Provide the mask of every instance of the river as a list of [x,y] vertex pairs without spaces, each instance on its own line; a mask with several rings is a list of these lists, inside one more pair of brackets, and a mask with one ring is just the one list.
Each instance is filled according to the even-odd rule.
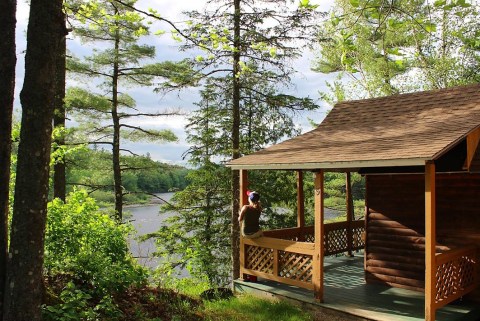
[[[160,204],[152,204],[150,205],[146,205],[130,206],[125,208],[125,211],[128,212],[128,220],[134,227],[136,231],[136,236],[140,236],[151,233],[156,232],[159,228],[162,222],[167,218],[175,214],[174,212],[164,212],[160,214]],[[134,236],[129,242],[130,251],[134,257],[138,259],[139,263],[147,267],[154,268],[158,265],[159,259],[152,256],[156,249],[153,238],[143,242],[139,242]],[[162,199],[168,202],[172,197],[174,193],[160,193],[155,195]]]

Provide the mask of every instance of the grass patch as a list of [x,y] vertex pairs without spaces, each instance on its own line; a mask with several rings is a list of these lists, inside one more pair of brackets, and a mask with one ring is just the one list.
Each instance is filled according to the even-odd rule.
[[224,300],[209,302],[204,302],[203,312],[205,320],[212,321],[270,321],[312,321],[313,319],[311,315],[302,311],[301,309],[284,301],[273,301],[260,299],[250,295],[241,295],[228,300]]

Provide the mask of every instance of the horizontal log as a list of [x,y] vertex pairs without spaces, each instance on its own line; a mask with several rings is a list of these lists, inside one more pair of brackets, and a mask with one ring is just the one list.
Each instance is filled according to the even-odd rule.
[[425,237],[420,233],[412,229],[400,229],[396,228],[384,227],[369,226],[368,225],[367,230],[370,236],[372,233],[383,234],[391,235],[393,234],[405,236],[418,236]]
[[[404,242],[400,241],[390,240],[387,239],[383,240],[379,238],[374,238],[369,235],[367,242],[367,246],[375,248],[376,247],[389,248],[395,251],[399,249],[402,250],[407,250],[425,252],[425,243],[417,243],[404,241]],[[447,246],[439,244],[440,245],[436,245],[436,253],[443,253],[451,250],[451,246]],[[374,250],[369,250],[372,252]]]
[[375,247],[367,245],[368,251],[370,253],[379,253],[384,254],[401,257],[407,257],[422,258],[426,257],[424,251],[414,250],[402,249],[385,247],[375,246]]
[[420,244],[405,242],[399,242],[382,240],[378,239],[372,240],[369,238],[367,242],[367,246],[372,247],[385,247],[390,248],[394,250],[399,249],[405,250],[420,251],[424,254],[425,248],[425,244]]
[[412,279],[418,280],[423,282],[425,277],[425,272],[423,271],[412,271],[395,269],[379,267],[367,266],[366,271],[371,273],[374,274],[397,277]]
[[367,226],[367,228],[371,226],[374,227],[385,227],[389,228],[406,229],[414,230],[419,231],[423,231],[424,229],[424,225],[423,223],[419,221],[413,222],[401,222],[390,220],[369,220]]
[[370,231],[369,231],[368,238],[370,240],[383,241],[388,242],[399,243],[407,244],[424,245],[425,243],[425,237],[421,236],[410,236],[398,235],[394,232],[392,230],[392,233],[388,234],[370,233]]
[[379,274],[367,272],[367,278],[371,278],[376,279],[380,281],[389,282],[397,284],[402,284],[408,286],[419,288],[424,288],[425,284],[425,283],[422,279],[422,281],[415,279],[393,276]]
[[444,244],[448,244],[450,248],[465,247],[474,244],[478,244],[479,250],[480,248],[480,234],[476,233],[472,233],[467,230],[466,230],[457,235],[451,235],[447,236],[443,235],[442,236],[438,235],[438,241]]
[[367,266],[378,267],[388,268],[395,269],[413,271],[415,271],[423,273],[425,272],[425,268],[423,264],[413,264],[396,262],[388,261],[384,261],[378,260],[370,259],[366,261]]
[[423,257],[414,257],[402,256],[394,254],[376,253],[368,253],[367,256],[367,260],[371,260],[369,259],[375,260],[392,262],[403,263],[411,264],[420,266],[424,268],[425,268],[425,258]]
[[368,205],[374,208],[374,209],[369,210],[368,214],[381,214],[385,215],[391,219],[401,217],[405,218],[414,219],[418,217],[422,217],[424,214],[424,208],[421,206],[425,203],[421,201],[410,200],[410,199],[405,200],[389,199],[382,198],[372,202],[369,201]]
[[[390,215],[388,216],[382,213],[371,211],[373,212],[369,212],[368,217],[369,220],[379,220],[394,221],[400,218],[404,218],[407,219],[407,218],[408,217],[405,217],[397,215]],[[417,221],[418,219],[416,216],[414,220],[412,221]],[[411,218],[408,218],[409,219],[412,220]]]

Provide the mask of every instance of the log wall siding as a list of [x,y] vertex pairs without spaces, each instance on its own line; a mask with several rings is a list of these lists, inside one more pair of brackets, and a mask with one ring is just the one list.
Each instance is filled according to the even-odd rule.
[[[424,176],[420,174],[408,174],[403,175],[367,175],[367,211],[366,215],[367,237],[366,257],[365,266],[367,283],[379,282],[388,284],[395,287],[407,288],[420,291],[424,290],[425,253],[425,221]],[[437,252],[443,252],[451,248],[460,247],[464,245],[473,244],[477,246],[477,258],[480,251],[480,173],[470,174],[457,173],[455,174],[438,174],[436,183],[437,189]],[[480,301],[480,289],[471,296]]]

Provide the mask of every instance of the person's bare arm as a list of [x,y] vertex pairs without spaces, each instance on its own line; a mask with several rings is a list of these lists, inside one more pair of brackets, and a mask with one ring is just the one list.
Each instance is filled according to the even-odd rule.
[[239,215],[238,220],[240,222],[242,221],[246,211],[247,207],[247,205],[244,205],[241,210]]

